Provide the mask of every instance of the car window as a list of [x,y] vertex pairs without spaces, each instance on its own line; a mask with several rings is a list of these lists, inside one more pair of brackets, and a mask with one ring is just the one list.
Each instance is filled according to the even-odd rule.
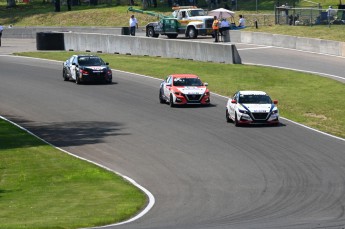
[[191,10],[187,12],[189,13],[188,14],[191,16],[206,16],[206,14],[204,10]]
[[174,86],[203,86],[203,85],[200,79],[198,78],[174,78]]
[[71,59],[71,63],[73,64],[73,63],[77,64],[77,59],[74,55]]
[[166,80],[167,84],[170,84],[171,86],[172,82],[172,77],[170,75]]
[[269,96],[265,95],[240,95],[239,98],[239,103],[252,104],[267,104],[272,103],[272,102]]
[[101,58],[97,57],[79,57],[78,59],[79,65],[92,66],[96,66],[105,65],[103,60]]

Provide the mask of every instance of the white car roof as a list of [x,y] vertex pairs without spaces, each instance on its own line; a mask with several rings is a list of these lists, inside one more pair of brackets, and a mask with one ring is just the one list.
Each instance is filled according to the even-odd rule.
[[246,95],[267,95],[267,93],[262,91],[239,91],[239,94]]

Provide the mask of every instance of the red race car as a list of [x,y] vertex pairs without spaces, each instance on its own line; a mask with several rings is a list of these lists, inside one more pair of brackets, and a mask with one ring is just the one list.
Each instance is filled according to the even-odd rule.
[[169,103],[172,108],[176,105],[192,104],[196,104],[209,105],[210,103],[210,93],[206,86],[209,84],[203,83],[197,75],[189,74],[171,74],[161,83],[159,91],[159,97],[160,103]]

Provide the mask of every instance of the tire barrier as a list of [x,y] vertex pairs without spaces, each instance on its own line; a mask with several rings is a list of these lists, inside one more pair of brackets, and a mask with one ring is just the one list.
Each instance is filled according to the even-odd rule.
[[123,27],[122,26],[121,35],[130,35],[130,28],[128,27]]
[[37,50],[65,50],[64,39],[64,33],[44,32],[40,32],[36,33],[36,46]]

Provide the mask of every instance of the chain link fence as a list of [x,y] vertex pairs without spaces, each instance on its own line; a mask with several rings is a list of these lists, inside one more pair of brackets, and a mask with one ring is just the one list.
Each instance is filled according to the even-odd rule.
[[283,6],[277,7],[275,9],[275,24],[286,25],[304,25],[308,26],[317,25],[345,25],[345,10],[341,7],[345,5],[338,6],[342,9],[339,9],[332,8],[326,9],[322,9],[321,7],[299,8],[295,8]]

